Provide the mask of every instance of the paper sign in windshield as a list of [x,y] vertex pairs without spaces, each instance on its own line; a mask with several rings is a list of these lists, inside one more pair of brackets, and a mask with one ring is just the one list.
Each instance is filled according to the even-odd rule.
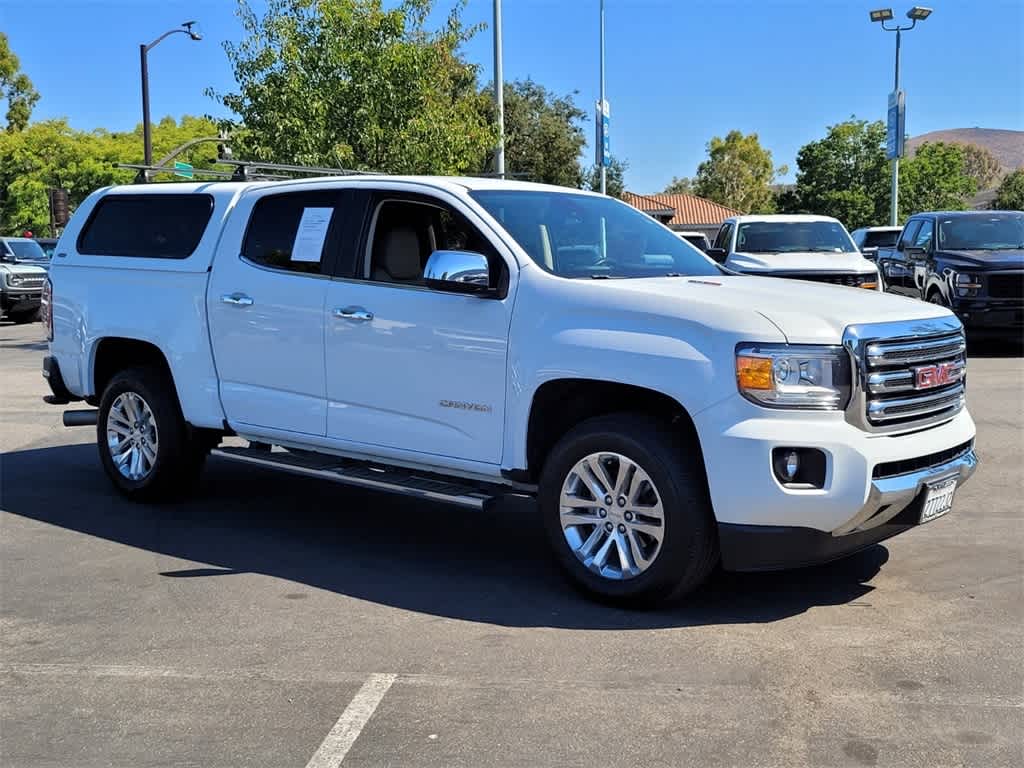
[[304,208],[291,254],[291,260],[297,262],[320,262],[324,244],[330,223],[333,208]]

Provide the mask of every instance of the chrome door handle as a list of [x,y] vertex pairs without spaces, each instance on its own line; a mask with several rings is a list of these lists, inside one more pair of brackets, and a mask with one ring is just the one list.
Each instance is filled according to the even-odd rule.
[[254,300],[247,295],[237,292],[235,293],[222,295],[220,298],[221,302],[231,305],[246,307],[254,305]]
[[372,321],[374,317],[373,313],[366,310],[360,307],[352,306],[343,308],[337,308],[332,311],[335,318],[359,321]]

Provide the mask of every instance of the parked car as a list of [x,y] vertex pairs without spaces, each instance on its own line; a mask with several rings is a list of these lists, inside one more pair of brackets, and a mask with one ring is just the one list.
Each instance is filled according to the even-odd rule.
[[708,254],[729,269],[744,274],[807,280],[871,289],[878,289],[877,268],[862,256],[842,224],[834,218],[808,215],[734,216],[723,223]]
[[34,250],[24,244],[27,242],[39,249],[33,241],[22,238],[0,238],[0,316],[16,323],[27,323],[38,319],[41,296],[47,271],[37,264],[37,258],[22,258],[27,254],[31,256]]
[[710,242],[708,238],[704,233],[695,231],[675,231],[678,236],[701,250],[706,252],[710,247]]
[[1,248],[17,263],[35,265],[47,270],[50,262],[50,258],[38,242],[34,239],[26,237],[5,237],[0,239],[3,244]]
[[856,229],[851,235],[854,242],[864,257],[872,261],[876,260],[878,248],[890,248],[895,246],[899,238],[902,228],[898,226],[877,226]]
[[907,221],[896,247],[878,250],[878,262],[885,288],[890,292],[925,300],[952,309],[971,333],[1012,334],[1018,338],[1024,327],[1024,213],[1017,211],[962,211],[958,212],[931,212],[916,214]]
[[[98,410],[65,412],[65,424],[96,424],[100,460],[114,487],[132,499],[159,499],[192,488],[207,453],[265,468],[478,509],[507,493],[537,497],[542,525],[560,565],[575,583],[605,598],[631,603],[663,600],[697,588],[717,562],[732,570],[772,569],[838,558],[934,519],[951,509],[955,491],[975,471],[975,426],[965,406],[962,324],[947,309],[872,292],[730,274],[644,213],[604,195],[498,179],[365,176],[282,182],[141,185],[100,189],[79,206],[62,239],[68,255],[52,265],[44,304],[50,342],[43,368],[57,405],[81,399]],[[827,226],[838,249],[814,254],[849,264],[845,241]],[[226,433],[249,440],[249,447],[216,447]],[[443,526],[443,509],[424,507]],[[921,373],[942,369],[942,380]]]
[[58,242],[58,238],[34,238],[36,242],[40,245],[48,259],[52,259],[54,253]]

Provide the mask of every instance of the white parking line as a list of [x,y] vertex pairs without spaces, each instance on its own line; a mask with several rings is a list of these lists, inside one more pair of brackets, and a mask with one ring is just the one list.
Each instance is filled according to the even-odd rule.
[[358,691],[307,764],[305,768],[338,768],[388,690],[398,676],[390,674],[372,674]]

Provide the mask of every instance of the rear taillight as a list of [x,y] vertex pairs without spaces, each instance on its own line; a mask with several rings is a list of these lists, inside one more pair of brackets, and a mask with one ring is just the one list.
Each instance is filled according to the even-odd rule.
[[48,341],[53,341],[54,337],[52,284],[48,275],[44,281],[41,298],[41,315],[46,327]]

